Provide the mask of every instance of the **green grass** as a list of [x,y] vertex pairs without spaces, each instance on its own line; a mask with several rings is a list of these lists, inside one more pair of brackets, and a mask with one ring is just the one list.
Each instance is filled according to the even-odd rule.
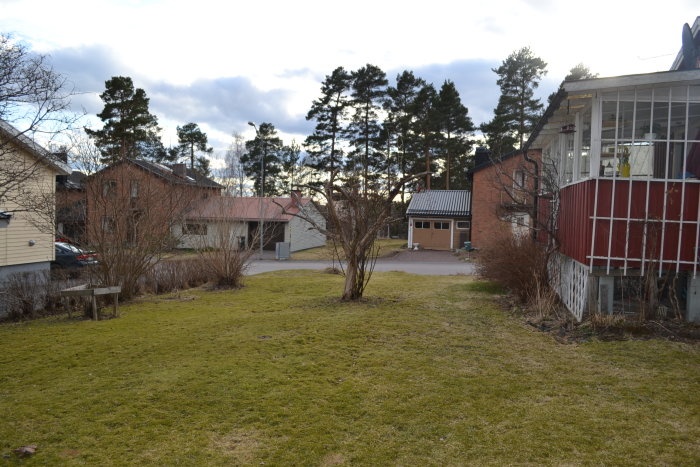
[[338,302],[342,277],[314,272],[278,272],[247,278],[247,287],[237,291],[186,291],[181,297],[163,296],[123,306],[121,318],[96,322],[55,319],[0,326],[0,456],[28,443],[40,446],[36,456],[25,461],[1,460],[10,464],[171,465],[338,465],[590,464],[693,465],[700,463],[700,353],[697,346],[656,340],[561,345],[497,308],[490,288],[472,283],[470,278],[416,276],[403,273],[375,273],[362,304]]
[[[328,242],[327,246],[321,247],[313,248],[292,253],[291,259],[296,260],[316,260],[314,261],[331,260],[334,256],[334,251],[332,243]],[[405,239],[378,239],[377,243],[380,249],[379,254],[380,257],[385,257],[392,256],[404,248],[406,248],[407,242]]]

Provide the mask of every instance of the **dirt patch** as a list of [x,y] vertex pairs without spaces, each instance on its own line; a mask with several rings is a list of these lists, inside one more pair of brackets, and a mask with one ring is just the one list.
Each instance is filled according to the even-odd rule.
[[198,297],[197,296],[187,295],[181,295],[177,294],[179,295],[169,297],[165,297],[159,298],[159,300],[164,301],[172,301],[183,302],[190,301],[198,299]]
[[328,466],[332,466],[341,465],[346,463],[346,458],[342,454],[336,453],[332,453],[325,456],[321,461],[320,465],[324,467]]
[[249,430],[245,431],[235,431],[225,434],[217,434],[211,437],[211,447],[215,450],[223,453],[235,459],[236,462],[242,464],[251,464],[255,459],[255,454],[258,450],[260,446],[259,433]]

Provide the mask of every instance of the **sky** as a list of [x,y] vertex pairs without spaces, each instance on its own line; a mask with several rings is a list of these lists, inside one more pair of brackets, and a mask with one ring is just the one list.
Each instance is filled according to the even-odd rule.
[[[356,0],[343,2],[331,0],[264,1],[168,0],[0,0],[0,32],[12,34],[34,52],[49,55],[55,69],[69,78],[78,92],[72,104],[93,116],[104,107],[98,96],[111,76],[129,76],[150,98],[150,111],[158,117],[165,146],[177,144],[176,126],[195,121],[208,135],[216,156],[221,157],[237,131],[250,140],[255,132],[246,122],[271,122],[285,142],[302,142],[314,126],[304,118],[326,75],[340,65],[351,71],[370,63],[384,69],[391,83],[406,68],[439,88],[445,80],[453,80],[475,124],[490,120],[499,95],[494,69],[512,52],[526,46],[548,63],[548,72],[537,92],[545,100],[574,65],[583,63],[602,77],[668,70],[680,48],[682,24],[691,24],[700,13],[698,0],[612,1],[501,0],[481,1]],[[86,123],[97,128],[100,122],[92,116]]]

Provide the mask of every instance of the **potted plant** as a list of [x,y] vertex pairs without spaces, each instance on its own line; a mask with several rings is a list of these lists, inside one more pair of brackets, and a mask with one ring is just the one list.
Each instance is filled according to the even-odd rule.
[[621,146],[618,151],[620,176],[622,177],[629,178],[631,170],[630,159],[630,154],[629,147],[625,146]]

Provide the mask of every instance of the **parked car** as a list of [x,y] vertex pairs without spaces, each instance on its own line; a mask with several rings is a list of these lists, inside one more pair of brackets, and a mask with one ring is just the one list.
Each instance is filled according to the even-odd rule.
[[76,268],[89,266],[98,264],[97,254],[93,251],[87,251],[70,244],[63,242],[55,242],[55,260],[51,264],[52,268]]

